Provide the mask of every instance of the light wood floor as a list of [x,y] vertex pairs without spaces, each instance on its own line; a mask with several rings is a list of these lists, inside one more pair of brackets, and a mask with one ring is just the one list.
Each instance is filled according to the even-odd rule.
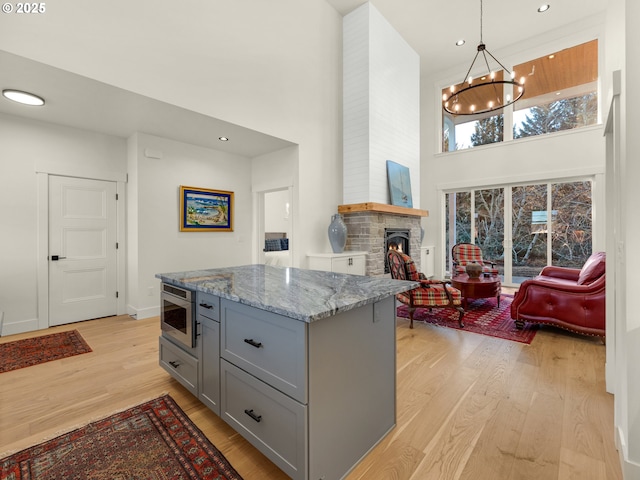
[[[397,332],[398,399],[396,428],[352,471],[347,480],[366,479],[441,479],[505,480],[510,479],[561,480],[622,480],[617,452],[614,447],[613,398],[604,391],[605,348],[599,340],[542,328],[530,346],[452,329],[420,324],[410,331],[406,320],[399,318]],[[21,449],[66,430],[168,392],[246,480],[284,479],[288,477],[199,402],[158,366],[159,319],[134,320],[125,315],[52,328],[46,331],[0,338],[1,342],[77,328],[93,349],[91,353],[0,374],[0,454]]]

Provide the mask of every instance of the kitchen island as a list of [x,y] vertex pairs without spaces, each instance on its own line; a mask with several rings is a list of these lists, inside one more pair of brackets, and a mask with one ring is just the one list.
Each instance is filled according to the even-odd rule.
[[294,479],[331,480],[343,478],[396,424],[395,294],[414,288],[418,283],[327,272],[260,265],[247,266],[158,274],[163,283],[195,291],[196,345],[193,349],[184,349],[170,338],[160,337],[160,364],[238,432]]

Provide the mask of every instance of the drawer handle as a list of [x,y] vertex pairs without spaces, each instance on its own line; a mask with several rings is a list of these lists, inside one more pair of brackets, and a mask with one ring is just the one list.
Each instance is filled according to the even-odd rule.
[[254,420],[257,422],[260,422],[262,417],[261,415],[257,415],[255,414],[253,409],[249,410],[245,409],[244,412]]
[[180,363],[175,361],[169,361],[168,363],[173,367],[177,369],[180,365]]
[[199,306],[207,309],[211,309],[210,310],[214,308],[214,306],[209,304],[204,303],[200,303]]
[[262,347],[262,343],[254,341],[253,339],[244,339],[244,342],[249,344],[254,347],[258,348]]

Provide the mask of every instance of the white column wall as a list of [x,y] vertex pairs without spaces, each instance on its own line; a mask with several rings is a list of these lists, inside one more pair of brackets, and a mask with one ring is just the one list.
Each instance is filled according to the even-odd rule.
[[[607,194],[608,210],[616,215],[606,220],[614,245],[608,245],[607,299],[615,303],[615,308],[607,308],[615,314],[614,338],[608,338],[607,343],[608,363],[613,363],[614,407],[615,438],[618,445],[624,480],[634,480],[640,478],[640,377],[637,366],[640,362],[640,300],[635,293],[640,286],[636,272],[640,265],[640,260],[636,254],[640,236],[640,229],[637,218],[637,186],[640,181],[640,167],[637,160],[640,155],[640,138],[636,133],[640,127],[640,116],[636,108],[640,99],[640,94],[634,86],[640,72],[640,31],[634,21],[640,14],[640,6],[636,0],[611,0],[608,5],[607,18],[607,45],[605,54],[606,66],[603,76],[606,96],[604,100],[606,114],[611,106],[614,94],[619,93],[619,112],[613,102],[610,158],[615,159],[609,166],[608,173],[615,177],[608,182],[612,186]],[[614,80],[617,70],[621,72],[618,92]],[[614,120],[619,117],[619,124]]]
[[616,320],[624,323],[619,331],[625,332],[623,338],[616,338],[616,348],[622,349],[617,356],[620,361],[618,385],[616,392],[616,416],[619,438],[624,455],[623,471],[626,480],[640,478],[640,374],[638,368],[640,361],[640,299],[636,293],[640,285],[637,272],[640,267],[640,259],[636,253],[640,240],[640,224],[638,220],[638,201],[637,186],[640,181],[640,164],[637,160],[640,156],[640,115],[637,110],[640,100],[640,93],[636,87],[640,71],[640,31],[637,26],[637,20],[640,15],[640,6],[636,0],[626,0],[622,3],[615,1],[617,17],[613,25],[624,30],[624,45],[617,44],[618,51],[625,51],[621,67],[622,72],[621,85],[621,153],[625,183],[622,187],[624,194],[622,201],[621,222],[623,226],[620,241],[616,248],[619,253],[625,279],[624,290],[625,316]]
[[344,113],[343,204],[369,202],[390,204],[386,167],[386,160],[391,160],[410,168],[413,206],[419,209],[420,201],[420,83],[419,56],[393,28],[374,6],[367,2],[343,18],[344,45]]

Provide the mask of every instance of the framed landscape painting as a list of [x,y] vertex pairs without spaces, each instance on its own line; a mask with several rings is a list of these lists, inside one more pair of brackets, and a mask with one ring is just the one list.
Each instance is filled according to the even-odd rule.
[[387,160],[387,168],[389,191],[392,205],[413,208],[410,178],[410,172],[408,167],[399,164],[390,160]]
[[184,186],[180,186],[180,231],[233,231],[233,192],[227,191]]

